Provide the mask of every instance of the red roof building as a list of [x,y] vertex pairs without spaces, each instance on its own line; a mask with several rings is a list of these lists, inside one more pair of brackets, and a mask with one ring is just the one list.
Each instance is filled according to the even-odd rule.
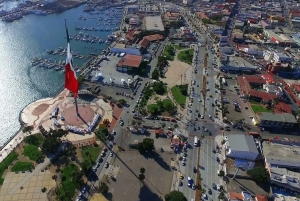
[[117,66],[117,70],[120,71],[125,72],[134,70],[132,69],[134,68],[138,68],[140,65],[142,61],[142,56],[132,55],[127,55],[121,59],[118,63]]
[[164,36],[160,34],[156,34],[152,35],[149,35],[142,38],[145,39],[146,39],[151,42],[161,40],[165,37]]
[[241,95],[242,95],[251,99],[258,99],[261,101],[267,102],[274,99],[278,98],[278,95],[273,94],[261,91],[258,91],[251,88],[251,84],[253,86],[261,86],[264,84],[266,84],[266,80],[263,79],[263,78],[255,76],[238,76],[237,79],[238,84],[240,87]]
[[295,102],[298,106],[299,108],[300,106],[300,98],[299,100],[300,94],[298,93],[300,89],[300,86],[295,84],[291,85],[287,84],[284,80],[279,80],[279,81],[283,86],[287,92],[288,92],[291,97]]
[[292,114],[292,110],[290,106],[290,105],[287,104],[282,102],[279,102],[274,108],[274,112],[279,114],[283,113],[287,113]]
[[148,46],[150,42],[148,39],[143,38],[139,43],[139,45],[140,45],[144,48],[146,49]]

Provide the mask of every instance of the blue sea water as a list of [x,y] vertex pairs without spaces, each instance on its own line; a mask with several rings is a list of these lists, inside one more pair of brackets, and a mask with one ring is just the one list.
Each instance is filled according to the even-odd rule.
[[[37,67],[32,67],[31,62],[34,58],[40,57],[47,58],[52,58],[58,61],[65,60],[65,56],[59,56],[47,55],[44,51],[55,49],[59,47],[66,47],[67,42],[65,36],[66,36],[64,24],[64,19],[67,19],[69,34],[75,34],[79,32],[75,30],[75,26],[86,27],[97,27],[99,23],[104,23],[104,20],[100,21],[97,19],[90,19],[108,15],[105,15],[111,11],[109,9],[102,14],[92,15],[83,12],[83,5],[59,14],[53,14],[45,16],[28,15],[21,19],[10,23],[0,21],[0,102],[0,146],[18,131],[20,127],[19,118],[20,111],[28,104],[38,99],[54,96],[63,88],[64,78],[63,72],[45,68]],[[86,55],[90,53],[99,53],[108,46],[104,43],[100,44],[96,43],[87,43],[75,40],[70,42],[72,50]],[[105,40],[112,31],[107,32],[95,31],[81,31],[87,34],[97,36]],[[74,65],[82,66],[87,60],[74,59]],[[6,3],[4,8],[10,8],[16,5]],[[80,15],[87,17],[87,21],[79,20]],[[99,25],[104,27],[108,27],[105,25]]]

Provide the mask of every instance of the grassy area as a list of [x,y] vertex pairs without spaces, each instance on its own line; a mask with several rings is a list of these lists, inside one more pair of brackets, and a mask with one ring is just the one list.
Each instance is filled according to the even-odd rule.
[[169,99],[164,99],[163,101],[164,105],[165,103],[169,103],[173,105],[173,102]]
[[31,169],[32,169],[33,165],[33,163],[27,162],[25,162],[17,161],[11,169],[12,172],[27,171]]
[[89,169],[91,168],[93,164],[96,160],[101,150],[101,148],[99,147],[84,147],[83,146],[82,151],[83,160],[86,162],[87,166],[86,168]]
[[60,194],[59,198],[61,198],[58,200],[69,200],[74,196],[75,192],[75,190],[80,188],[80,183],[72,180],[71,179],[73,174],[78,174],[78,168],[77,166],[73,164],[70,164],[68,165],[62,169],[62,173],[61,177],[64,178],[64,182],[63,180],[62,183],[60,190],[59,188],[59,194]]
[[260,105],[251,105],[251,107],[255,114],[259,112],[272,112],[272,110],[266,108]]
[[147,107],[148,111],[152,111],[154,107],[155,108],[158,108],[157,104],[151,104],[147,105]]
[[186,100],[186,96],[183,95],[180,90],[178,86],[175,86],[171,88],[172,93],[174,98],[179,105],[185,105]]
[[165,47],[164,51],[162,55],[167,59],[170,60],[174,60],[175,53],[173,45],[169,45],[165,46]]
[[172,45],[176,48],[175,49],[179,50],[188,49],[190,47],[186,47],[178,45]]
[[194,51],[195,50],[189,49],[187,50],[185,50],[179,53],[178,55],[178,59],[183,62],[190,64],[192,64],[193,57]]
[[39,150],[37,146],[33,145],[27,145],[24,149],[23,154],[28,157],[29,157],[30,160],[37,161],[41,159],[43,157],[43,153]]
[[0,184],[2,185],[4,181],[4,178],[3,180],[2,176],[4,172],[7,168],[7,166],[11,164],[12,162],[18,158],[18,154],[15,152],[11,152],[0,164]]

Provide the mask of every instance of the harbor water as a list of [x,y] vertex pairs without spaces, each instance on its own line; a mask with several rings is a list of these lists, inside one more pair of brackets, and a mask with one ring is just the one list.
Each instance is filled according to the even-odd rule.
[[[17,21],[10,23],[0,21],[0,78],[1,82],[0,91],[0,115],[1,119],[0,128],[0,147],[12,136],[20,129],[19,115],[21,110],[27,105],[35,100],[56,95],[63,89],[64,77],[63,71],[58,71],[39,66],[33,66],[32,61],[36,58],[50,58],[54,61],[64,61],[66,56],[57,54],[55,55],[49,55],[45,51],[54,50],[60,47],[65,48],[67,44],[66,35],[64,24],[64,19],[67,19],[69,34],[74,35],[79,33],[91,35],[104,40],[113,32],[110,28],[118,27],[121,21],[112,24],[106,23],[104,26],[105,20],[110,18],[109,14],[113,9],[106,10],[98,14],[91,14],[82,12],[84,5],[61,13],[42,16],[30,14]],[[107,43],[94,42],[94,43],[78,40],[71,40],[71,49],[81,55],[98,54],[107,47]],[[76,58],[74,61],[75,66],[81,67],[87,60]],[[78,30],[78,27],[98,27],[98,30]],[[100,31],[104,28],[111,31]],[[119,13],[124,10],[118,10]]]

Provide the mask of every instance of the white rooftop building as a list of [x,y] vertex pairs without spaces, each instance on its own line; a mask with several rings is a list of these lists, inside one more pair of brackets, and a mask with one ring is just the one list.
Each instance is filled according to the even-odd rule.
[[279,86],[267,84],[265,84],[263,85],[263,89],[265,89],[268,93],[273,94],[280,96],[284,96],[282,95],[284,94],[282,88]]

